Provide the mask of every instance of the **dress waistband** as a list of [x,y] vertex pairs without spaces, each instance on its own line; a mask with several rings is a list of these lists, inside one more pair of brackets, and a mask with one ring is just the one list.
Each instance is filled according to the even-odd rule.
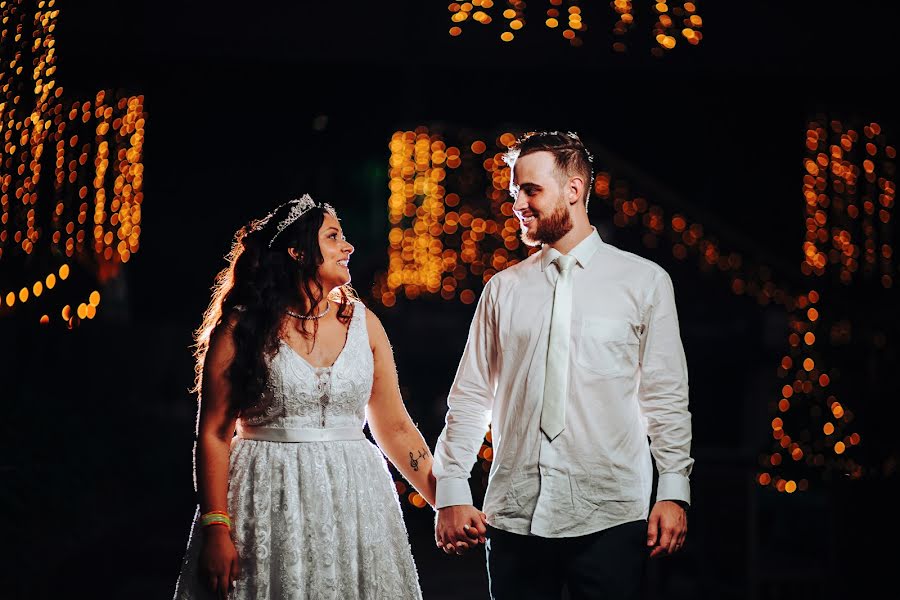
[[365,436],[362,429],[357,427],[327,428],[320,429],[314,428],[283,428],[259,426],[245,426],[238,423],[237,428],[238,437],[245,439],[253,440],[296,443],[364,440]]

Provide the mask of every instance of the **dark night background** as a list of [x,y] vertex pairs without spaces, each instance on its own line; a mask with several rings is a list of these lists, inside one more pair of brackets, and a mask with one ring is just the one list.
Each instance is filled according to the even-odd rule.
[[[529,2],[530,22],[511,45],[498,41],[499,27],[467,24],[461,37],[450,38],[447,2],[232,4],[228,3],[58,2],[58,81],[69,98],[90,97],[100,89],[118,88],[144,96],[147,114],[142,244],[92,321],[76,329],[42,328],[25,312],[0,314],[0,502],[3,523],[0,598],[168,598],[172,593],[195,504],[191,459],[196,400],[187,392],[192,382],[191,334],[209,300],[209,288],[237,227],[304,191],[335,205],[356,251],[351,264],[356,290],[382,319],[392,341],[407,405],[432,447],[443,424],[446,398],[474,307],[419,299],[388,308],[370,301],[374,275],[387,267],[387,163],[391,133],[424,125],[479,131],[576,130],[599,157],[629,169],[631,186],[700,222],[745,255],[767,263],[790,288],[809,289],[799,271],[804,225],[802,182],[806,122],[818,112],[882,125],[890,144],[900,139],[896,96],[896,22],[883,3],[699,2],[704,38],[699,47],[681,45],[661,59],[651,58],[649,24],[635,25],[624,56],[610,51],[612,12],[604,3],[582,3],[589,29],[582,48],[572,48],[540,23],[545,3]],[[887,581],[899,529],[891,510],[897,493],[897,383],[886,377],[898,368],[894,290],[852,285],[836,294],[846,314],[888,333],[877,366],[847,384],[863,441],[859,457],[874,475],[857,480],[810,477],[811,491],[789,495],[757,486],[758,456],[771,448],[769,404],[782,385],[774,372],[788,344],[786,310],[732,294],[726,278],[673,259],[667,246],[648,250],[638,236],[611,226],[611,209],[597,201],[591,215],[606,241],[661,263],[673,277],[691,378],[695,465],[688,545],[681,555],[650,566],[648,598],[722,599],[838,598]],[[425,598],[487,597],[482,551],[459,559],[437,552],[430,537],[432,513],[403,504]],[[0,265],[0,289],[9,290],[25,277]]]

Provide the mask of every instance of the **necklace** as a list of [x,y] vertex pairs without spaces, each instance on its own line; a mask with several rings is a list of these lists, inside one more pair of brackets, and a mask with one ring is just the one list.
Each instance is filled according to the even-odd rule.
[[328,303],[324,311],[317,315],[312,315],[308,316],[297,313],[289,309],[285,312],[290,316],[298,319],[307,320],[317,320],[325,316],[329,312],[330,308],[330,303]]

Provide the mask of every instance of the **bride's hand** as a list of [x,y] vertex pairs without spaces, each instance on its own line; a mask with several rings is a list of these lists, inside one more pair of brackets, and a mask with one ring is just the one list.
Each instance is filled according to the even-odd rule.
[[204,577],[209,588],[218,598],[225,600],[235,581],[240,578],[238,555],[237,551],[231,538],[227,527],[217,526],[209,526],[203,529],[204,541],[201,551],[199,564],[202,578]]

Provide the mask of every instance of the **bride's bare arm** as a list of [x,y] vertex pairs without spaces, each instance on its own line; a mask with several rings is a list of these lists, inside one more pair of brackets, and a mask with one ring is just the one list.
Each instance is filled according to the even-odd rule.
[[[234,346],[230,325],[219,326],[214,333],[204,362],[201,399],[198,420],[198,435],[196,451],[196,472],[201,514],[216,510],[227,512],[228,469],[230,444],[235,427],[236,415],[230,407],[229,395],[230,391],[226,371],[234,356]],[[227,528],[222,526],[208,526],[203,531],[204,541],[201,562],[209,587],[223,598],[235,578],[239,577],[237,554]]]
[[396,368],[389,340],[379,319],[370,311],[366,311],[368,333],[374,356],[374,380],[372,392],[367,408],[367,417],[370,430],[378,445],[392,463],[430,505],[434,506],[436,485],[432,470],[433,457],[421,434],[407,412],[400,393]]

